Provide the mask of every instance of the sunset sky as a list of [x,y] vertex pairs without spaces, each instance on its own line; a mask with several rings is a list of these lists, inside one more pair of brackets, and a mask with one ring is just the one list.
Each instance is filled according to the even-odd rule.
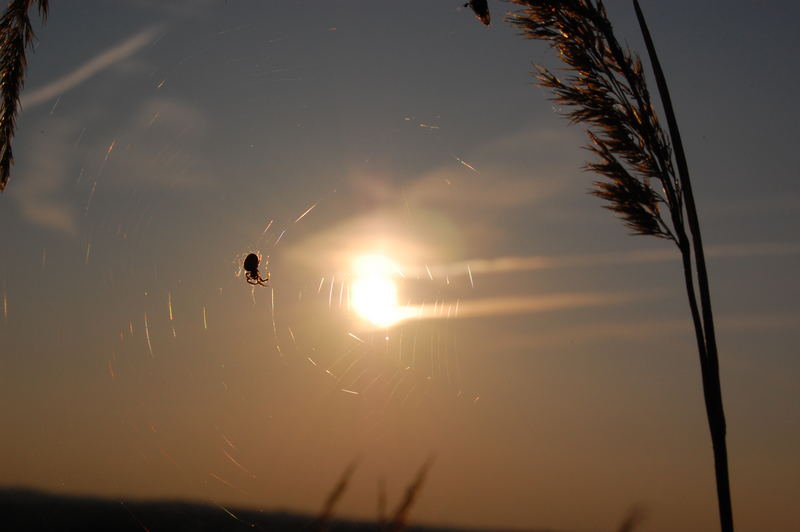
[[[531,76],[532,62],[558,67],[554,52],[541,42],[523,40],[502,17],[511,5],[491,0],[492,25],[485,28],[459,0],[348,0],[291,2],[267,0],[53,1],[47,22],[34,21],[38,40],[30,61],[14,145],[13,177],[0,199],[0,485],[115,498],[176,498],[258,508],[316,512],[348,462],[361,460],[338,514],[375,519],[379,480],[384,477],[393,506],[426,458],[435,454],[434,466],[412,515],[416,523],[577,531],[612,530],[637,503],[648,511],[641,530],[698,532],[718,529],[713,464],[696,351],[677,250],[671,242],[627,234],[627,229],[591,194],[583,128],[568,125]],[[705,2],[641,0],[670,85],[692,173],[709,262],[726,411],[734,511],[739,531],[800,530],[796,502],[800,496],[800,282],[800,176],[798,172],[800,3],[788,1]],[[630,1],[606,0],[619,38],[638,51],[644,48]],[[240,264],[248,252],[259,253],[271,287],[247,285]]]

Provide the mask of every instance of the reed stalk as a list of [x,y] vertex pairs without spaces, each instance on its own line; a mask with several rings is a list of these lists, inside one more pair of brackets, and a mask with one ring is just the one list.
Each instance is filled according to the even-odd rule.
[[638,0],[633,3],[656,80],[670,135],[663,132],[649,94],[641,61],[637,56],[619,44],[601,0],[508,0],[523,8],[508,17],[526,38],[548,41],[567,65],[568,77],[562,80],[545,68],[537,66],[539,83],[553,91],[553,100],[567,109],[564,113],[572,122],[588,124],[589,148],[600,160],[586,164],[587,169],[605,177],[605,181],[596,181],[593,193],[607,201],[606,207],[616,212],[634,233],[672,240],[681,254],[685,285],[697,343],[704,399],[713,448],[721,531],[734,532],[726,443],[726,430],[709,283],[698,216],[686,158],[665,77]]

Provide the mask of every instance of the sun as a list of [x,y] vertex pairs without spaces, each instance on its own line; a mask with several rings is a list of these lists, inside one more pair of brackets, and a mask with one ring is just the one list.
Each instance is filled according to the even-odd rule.
[[353,262],[355,278],[351,285],[350,304],[357,314],[367,321],[379,327],[388,327],[407,317],[407,310],[398,304],[398,291],[394,278],[399,274],[399,270],[395,264],[385,256],[373,254],[360,256]]

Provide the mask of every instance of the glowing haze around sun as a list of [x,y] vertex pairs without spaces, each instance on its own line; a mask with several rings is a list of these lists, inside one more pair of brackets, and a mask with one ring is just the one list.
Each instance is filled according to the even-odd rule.
[[351,287],[351,304],[356,313],[365,320],[378,327],[388,327],[410,316],[410,310],[398,304],[398,292],[397,285],[394,279],[400,275],[400,271],[395,263],[385,256],[376,254],[359,255],[353,262],[353,272],[355,277]]

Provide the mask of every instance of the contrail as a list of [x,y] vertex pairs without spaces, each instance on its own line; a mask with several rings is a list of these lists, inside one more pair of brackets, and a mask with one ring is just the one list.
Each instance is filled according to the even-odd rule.
[[129,57],[148,44],[154,39],[161,26],[156,24],[144,29],[122,42],[91,59],[70,73],[38,89],[28,93],[21,98],[20,109],[34,107],[50,100],[79,85],[97,73],[120,61]]

